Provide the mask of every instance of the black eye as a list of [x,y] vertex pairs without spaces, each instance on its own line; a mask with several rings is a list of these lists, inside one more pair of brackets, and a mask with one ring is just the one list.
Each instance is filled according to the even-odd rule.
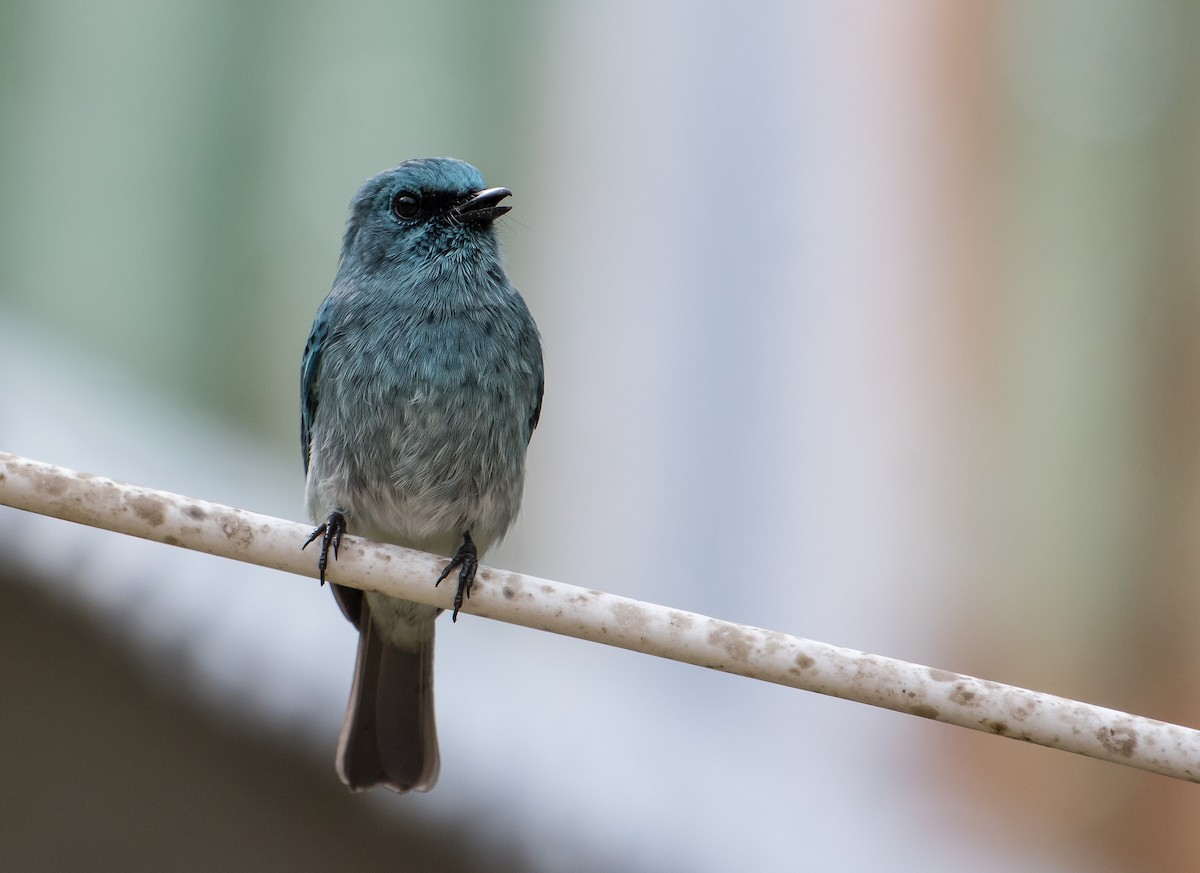
[[417,218],[421,212],[421,202],[418,195],[406,191],[402,191],[396,194],[392,202],[392,211],[397,218],[404,220],[411,220]]

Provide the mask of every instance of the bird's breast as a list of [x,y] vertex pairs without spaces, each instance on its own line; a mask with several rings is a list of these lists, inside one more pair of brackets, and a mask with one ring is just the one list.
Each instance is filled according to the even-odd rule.
[[515,517],[520,502],[530,410],[535,402],[536,378],[530,361],[524,361],[512,325],[489,323],[477,313],[470,317],[406,317],[387,323],[365,323],[340,335],[326,351],[322,366],[321,405],[314,428],[314,451],[310,482],[320,483],[318,502],[329,508],[310,507],[317,517],[335,507],[347,512],[355,532],[423,548],[469,529],[481,547],[500,537]]

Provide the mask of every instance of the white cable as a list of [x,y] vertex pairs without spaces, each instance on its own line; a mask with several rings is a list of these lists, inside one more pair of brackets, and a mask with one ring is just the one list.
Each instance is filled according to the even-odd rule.
[[[593,590],[482,566],[464,612],[916,715],[1190,781],[1200,781],[1200,731],[1060,697],[726,621]],[[317,573],[316,545],[300,550],[311,526],[70,470],[0,452],[0,503],[32,512],[310,577]],[[454,586],[433,587],[445,558],[347,536],[327,575],[332,581],[445,608],[453,598]]]

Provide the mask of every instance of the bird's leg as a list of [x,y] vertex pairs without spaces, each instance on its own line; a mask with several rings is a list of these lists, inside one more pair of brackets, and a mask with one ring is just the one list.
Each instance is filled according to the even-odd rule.
[[329,554],[332,547],[333,558],[336,560],[341,541],[347,526],[344,514],[339,510],[335,510],[330,513],[326,521],[316,528],[302,546],[302,550],[321,536],[321,547],[318,565],[320,582],[323,587],[325,583],[325,576],[329,560]]
[[454,568],[459,567],[458,582],[453,604],[452,621],[456,621],[465,596],[469,599],[478,566],[478,559],[476,547],[468,531],[463,534],[463,542],[453,558],[445,567],[435,583],[435,588],[449,575]]

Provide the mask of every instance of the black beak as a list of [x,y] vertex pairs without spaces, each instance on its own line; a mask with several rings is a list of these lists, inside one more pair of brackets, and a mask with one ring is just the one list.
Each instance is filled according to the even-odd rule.
[[507,197],[511,196],[511,190],[501,187],[496,187],[477,192],[461,203],[456,206],[454,212],[461,221],[476,224],[487,224],[509,211],[512,207],[505,205],[498,205],[500,201]]

